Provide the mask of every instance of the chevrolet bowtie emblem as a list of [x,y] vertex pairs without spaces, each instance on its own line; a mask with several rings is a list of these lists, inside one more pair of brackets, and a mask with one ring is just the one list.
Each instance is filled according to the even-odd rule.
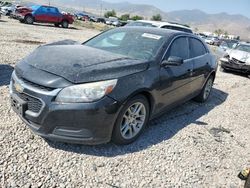
[[24,88],[18,83],[15,83],[14,86],[17,92],[22,93],[23,93]]

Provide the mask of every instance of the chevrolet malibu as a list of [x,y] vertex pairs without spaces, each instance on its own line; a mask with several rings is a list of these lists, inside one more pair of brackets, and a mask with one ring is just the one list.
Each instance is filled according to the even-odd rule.
[[67,40],[41,46],[17,64],[11,78],[10,90],[11,106],[31,130],[42,137],[57,141],[82,144],[95,144],[106,143],[112,140],[115,144],[128,144],[134,141],[139,137],[150,120],[180,104],[191,99],[201,102],[206,101],[210,94],[217,70],[217,62],[206,45],[201,39],[192,34],[165,29],[142,27],[125,27],[107,31],[81,44],[73,41]]

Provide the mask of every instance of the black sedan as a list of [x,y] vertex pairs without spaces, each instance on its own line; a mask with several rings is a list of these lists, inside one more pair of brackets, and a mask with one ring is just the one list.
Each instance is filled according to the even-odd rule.
[[117,144],[129,144],[139,137],[149,120],[188,100],[193,99],[201,103],[208,99],[216,74],[217,64],[215,59],[206,45],[201,39],[191,34],[177,31],[154,28],[138,27],[127,27],[106,31],[82,44],[72,41],[63,41],[38,47],[35,51],[19,62],[16,66],[11,79],[10,89],[11,103],[13,109],[34,132],[43,137],[58,141],[85,144],[98,144],[112,141]]

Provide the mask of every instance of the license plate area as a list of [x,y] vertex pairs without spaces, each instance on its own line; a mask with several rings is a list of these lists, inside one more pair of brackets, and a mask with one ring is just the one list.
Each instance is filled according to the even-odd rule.
[[18,115],[23,116],[25,111],[26,111],[27,107],[26,109],[27,104],[26,102],[22,100],[17,97],[13,96],[11,96],[11,104],[12,108]]

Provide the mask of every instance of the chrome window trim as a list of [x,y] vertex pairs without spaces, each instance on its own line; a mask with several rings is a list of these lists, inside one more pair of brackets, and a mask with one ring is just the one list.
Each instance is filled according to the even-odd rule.
[[[198,40],[202,43],[205,48],[207,52],[207,53],[203,55],[206,55],[210,53],[210,52],[208,48],[204,45],[203,41],[198,38],[197,38],[193,36],[183,34],[181,35],[175,36],[171,41],[167,48],[166,49],[161,59],[161,63],[164,59],[164,58],[166,55],[170,47],[175,40],[181,37],[186,37],[189,46],[189,38],[193,38]],[[189,58],[184,61],[188,60],[197,59],[195,58],[200,57],[202,56],[197,56],[197,57]],[[189,57],[190,55],[190,49],[189,51]]]

